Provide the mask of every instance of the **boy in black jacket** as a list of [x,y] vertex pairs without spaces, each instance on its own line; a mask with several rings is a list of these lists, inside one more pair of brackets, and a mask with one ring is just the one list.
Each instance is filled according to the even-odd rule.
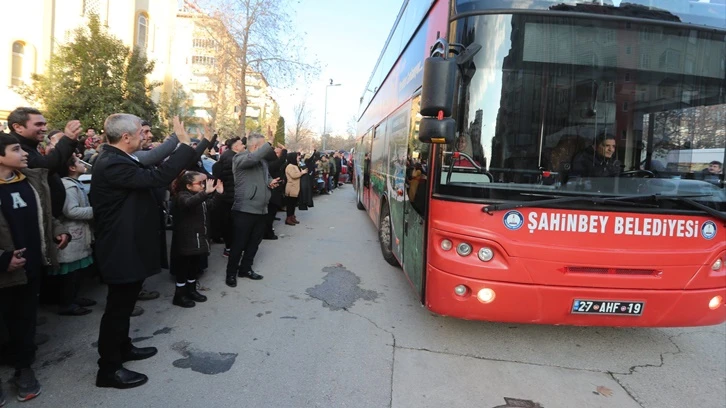
[[[6,324],[10,342],[9,352],[14,358],[15,373],[13,381],[17,387],[17,400],[24,401],[34,398],[41,393],[41,387],[30,367],[35,357],[36,349],[34,343],[39,284],[43,268],[47,266],[58,266],[56,249],[65,247],[70,240],[70,234],[61,231],[63,227],[51,216],[51,195],[47,180],[48,171],[44,169],[28,169],[28,153],[23,150],[17,138],[3,133],[0,137],[0,306],[1,320]],[[4,397],[0,388],[0,406],[4,405]]]

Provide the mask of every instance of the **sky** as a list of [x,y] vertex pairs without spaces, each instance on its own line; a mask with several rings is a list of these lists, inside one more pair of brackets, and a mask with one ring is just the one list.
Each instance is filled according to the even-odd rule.
[[[304,97],[309,108],[311,129],[318,134],[322,133],[324,117],[326,87],[328,95],[327,126],[329,134],[346,134],[348,123],[357,113],[362,92],[371,74],[404,0],[302,0],[294,5],[292,14],[294,28],[308,52],[309,58],[316,60],[321,67],[318,78],[309,82],[299,81],[290,88],[272,90],[279,105],[288,130],[294,125],[294,107]],[[341,86],[327,88],[331,78]]]

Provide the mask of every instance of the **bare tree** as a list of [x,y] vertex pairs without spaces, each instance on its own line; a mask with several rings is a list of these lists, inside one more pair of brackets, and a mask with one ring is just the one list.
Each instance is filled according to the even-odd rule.
[[211,36],[221,41],[227,41],[227,37],[233,38],[236,47],[221,47],[220,51],[226,53],[233,63],[235,97],[239,103],[239,113],[240,133],[244,132],[248,102],[247,95],[247,76],[252,73],[260,73],[274,86],[285,86],[293,83],[299,75],[310,76],[319,69],[314,65],[303,60],[304,50],[299,43],[299,36],[295,35],[289,12],[290,0],[204,0],[212,11],[207,14],[221,24],[209,24],[207,28]]
[[293,122],[288,131],[286,137],[286,145],[290,151],[310,150],[312,147],[314,133],[311,129],[310,120],[310,113],[307,107],[307,98],[303,97],[298,104],[295,105]]
[[357,127],[357,117],[356,115],[352,115],[349,119],[347,123],[347,126],[346,133],[349,138],[354,138],[356,137]]

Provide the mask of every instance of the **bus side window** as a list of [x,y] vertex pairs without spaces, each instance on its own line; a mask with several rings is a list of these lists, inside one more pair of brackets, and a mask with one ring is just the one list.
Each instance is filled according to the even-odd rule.
[[409,149],[406,162],[406,186],[408,199],[412,208],[423,217],[425,213],[428,194],[428,162],[430,148],[429,144],[421,143],[418,139],[418,125],[421,119],[420,110],[420,95],[413,99],[411,107],[411,123],[409,129]]

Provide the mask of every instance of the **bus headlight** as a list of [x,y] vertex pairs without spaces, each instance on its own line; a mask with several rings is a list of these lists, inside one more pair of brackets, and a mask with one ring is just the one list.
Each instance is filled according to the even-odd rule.
[[493,259],[494,254],[492,249],[488,247],[484,247],[479,250],[478,255],[479,259],[484,262],[487,262]]
[[713,263],[711,268],[713,271],[717,271],[720,270],[723,264],[722,260],[719,258]]
[[487,288],[483,288],[477,293],[477,297],[479,301],[486,304],[490,303],[495,300],[496,295],[493,289]]
[[720,296],[716,296],[712,298],[709,303],[709,307],[711,310],[715,310],[719,308],[722,304],[723,302],[723,298]]
[[458,245],[456,250],[459,255],[463,257],[470,255],[472,251],[472,248],[470,244],[466,243],[462,243]]
[[451,241],[447,239],[445,239],[441,241],[441,247],[444,251],[448,251],[452,249],[453,245]]

